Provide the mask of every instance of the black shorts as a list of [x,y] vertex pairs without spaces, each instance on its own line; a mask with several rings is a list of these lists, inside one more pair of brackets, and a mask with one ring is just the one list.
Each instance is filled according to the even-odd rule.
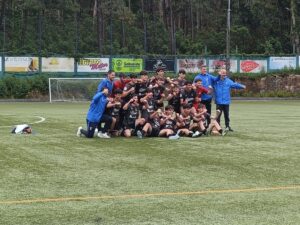
[[148,136],[153,137],[158,137],[159,135],[160,129],[152,129],[151,134]]

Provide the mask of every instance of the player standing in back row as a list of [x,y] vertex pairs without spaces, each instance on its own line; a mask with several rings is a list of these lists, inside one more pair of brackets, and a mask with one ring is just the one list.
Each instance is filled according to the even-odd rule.
[[[202,86],[207,89],[211,88],[213,83],[213,82],[218,78],[208,73],[207,70],[206,66],[202,66],[201,69],[201,73],[197,75],[194,79],[194,84],[196,80],[202,80]],[[211,109],[212,95],[207,93],[202,93],[201,98],[201,103],[205,105],[207,110],[207,113],[211,114]],[[210,124],[210,118],[207,118],[207,124]]]

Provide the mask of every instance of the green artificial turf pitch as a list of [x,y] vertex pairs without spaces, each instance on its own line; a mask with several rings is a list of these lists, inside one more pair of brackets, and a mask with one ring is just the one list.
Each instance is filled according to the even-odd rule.
[[[178,140],[170,140],[162,138],[114,138],[107,140],[97,138],[89,139],[76,137],[76,131],[79,125],[85,126],[85,116],[89,104],[43,103],[0,103],[0,224],[44,224],[119,224],[176,224],[180,225],[201,224],[300,224],[300,101],[286,101],[252,102],[234,101],[231,106],[231,126],[235,131],[223,137],[182,138]],[[32,123],[40,121],[42,117],[46,118],[44,122],[33,124],[34,135],[14,135],[10,133],[12,124]]]

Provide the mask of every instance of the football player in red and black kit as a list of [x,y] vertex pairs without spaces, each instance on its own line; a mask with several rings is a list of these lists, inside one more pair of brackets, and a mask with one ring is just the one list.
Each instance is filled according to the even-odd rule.
[[164,106],[163,102],[164,100],[165,95],[164,94],[165,89],[166,89],[164,85],[164,79],[160,78],[158,79],[156,79],[155,83],[149,86],[152,89],[154,101],[156,102],[156,106],[159,108],[163,108]]
[[173,84],[179,86],[180,90],[180,91],[184,90],[186,82],[186,71],[184,70],[179,70],[178,74],[178,78],[173,80]]
[[121,124],[122,126],[120,119],[122,105],[122,97],[121,99],[122,94],[122,90],[120,89],[116,89],[113,94],[114,96],[114,98],[109,102],[108,103],[106,107],[106,114],[110,115],[112,118],[111,130],[110,133],[115,136],[119,136],[120,132],[119,131],[121,128]]
[[[193,87],[192,82],[188,81],[186,81],[186,85],[185,89],[181,92],[180,96],[181,102],[180,100],[181,106],[187,104],[191,106],[192,107],[194,103],[195,99],[197,95],[197,94]],[[196,109],[192,108],[192,112],[195,112],[195,110]]]
[[129,77],[128,79],[124,73],[120,73],[119,76],[120,79],[118,80],[114,80],[113,87],[113,93],[114,95],[114,91],[118,89],[123,90],[126,84],[130,82],[131,80]]
[[176,126],[176,114],[174,113],[174,109],[172,106],[168,105],[165,109],[165,113],[162,114],[161,120],[161,124],[162,128],[159,133],[159,136],[162,137],[169,137],[175,134]]
[[168,105],[172,105],[174,109],[175,112],[177,113],[181,113],[180,95],[180,90],[178,86],[174,86],[171,90],[171,91],[168,95],[166,100],[168,101]]
[[191,130],[193,118],[193,114],[191,110],[193,108],[188,104],[184,104],[182,107],[182,112],[177,118],[177,126],[178,132],[176,133],[180,136],[187,136],[192,137],[193,133]]
[[138,104],[138,99],[137,95],[134,95],[123,107],[124,113],[123,126],[124,132],[124,136],[126,137],[130,137],[134,135],[136,135],[136,130],[142,129],[139,127],[142,127],[145,123],[145,119],[143,118],[141,118],[140,109],[139,102]]
[[129,101],[135,94],[135,88],[137,81],[137,76],[135,74],[131,74],[130,77],[130,81],[127,83],[126,84],[123,90],[122,97],[122,98],[125,103]]
[[135,94],[137,94],[139,100],[144,97],[145,97],[149,82],[148,75],[147,71],[143,70],[140,73],[140,77],[141,78],[137,79],[137,82],[135,86]]
[[158,137],[160,132],[161,122],[161,113],[160,109],[158,110],[153,112],[149,118],[148,119],[142,130],[137,131],[137,135],[139,138],[143,138],[144,136],[153,137]]

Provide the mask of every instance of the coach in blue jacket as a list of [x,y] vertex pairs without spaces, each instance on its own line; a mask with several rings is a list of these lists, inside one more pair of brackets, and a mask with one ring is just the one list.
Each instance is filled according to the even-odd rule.
[[100,122],[102,116],[106,108],[107,103],[108,101],[107,97],[109,93],[109,92],[108,88],[104,87],[102,91],[103,92],[98,92],[94,95],[89,108],[86,119],[87,125],[87,130],[82,129],[82,127],[79,127],[77,132],[77,136],[81,136],[83,135],[87,137],[88,138],[92,138],[94,135],[95,130]]
[[[213,85],[215,96],[216,109],[218,109],[222,112],[224,112],[225,124],[226,128],[224,129],[227,131],[233,131],[229,125],[230,121],[229,116],[229,106],[231,102],[231,89],[245,89],[246,87],[247,86],[232,81],[232,80],[227,77],[227,73],[225,69],[221,69],[219,72],[219,77],[213,83]],[[219,124],[220,122],[220,116],[218,119]]]

